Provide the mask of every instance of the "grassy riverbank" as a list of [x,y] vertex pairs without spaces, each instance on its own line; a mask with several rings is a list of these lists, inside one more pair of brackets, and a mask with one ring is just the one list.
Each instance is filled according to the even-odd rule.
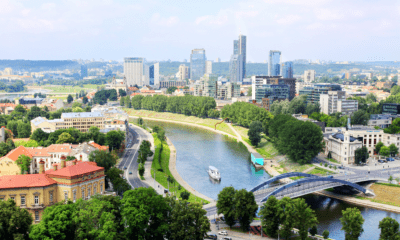
[[400,186],[395,184],[375,183],[369,188],[374,192],[376,196],[374,197],[369,198],[360,196],[355,196],[355,198],[360,199],[367,200],[378,203],[390,205],[400,207]]
[[[161,141],[158,139],[156,134],[153,134],[154,142],[156,147],[151,168],[151,175],[154,176],[154,171],[156,174],[156,181],[161,184],[164,188],[168,188],[168,177],[172,178],[174,183],[169,183],[169,190],[172,194],[176,195],[179,200],[180,198],[180,192],[186,191],[182,186],[179,190],[179,185],[173,177],[169,169],[170,150],[168,144],[164,141],[162,144],[162,152],[161,149]],[[189,200],[187,201],[192,202],[204,203],[206,204],[210,202],[190,194]]]

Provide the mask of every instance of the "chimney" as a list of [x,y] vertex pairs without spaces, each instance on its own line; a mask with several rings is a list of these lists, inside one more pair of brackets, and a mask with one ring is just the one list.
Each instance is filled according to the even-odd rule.
[[76,165],[77,161],[77,159],[76,159],[72,161],[72,165]]
[[60,169],[64,168],[66,163],[66,157],[65,156],[61,156]]
[[80,161],[82,161],[82,155],[80,155]]
[[57,164],[53,164],[53,170],[56,171],[57,171]]
[[42,158],[39,162],[39,174],[43,174],[44,172],[44,163],[45,163]]

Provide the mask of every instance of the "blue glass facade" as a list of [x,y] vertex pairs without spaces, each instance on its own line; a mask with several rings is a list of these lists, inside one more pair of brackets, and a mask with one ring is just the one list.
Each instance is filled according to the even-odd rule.
[[234,45],[234,49],[233,54],[236,55],[234,54],[239,54],[239,41],[238,40],[234,40],[233,43]]
[[269,56],[269,64],[268,75],[271,76],[280,76],[281,55],[281,52],[279,51],[271,50]]
[[199,80],[205,73],[206,65],[206,61],[205,50],[203,49],[193,49],[190,58],[190,78],[193,80]]
[[87,65],[81,65],[81,78],[87,77],[88,75],[88,70]]
[[340,91],[342,90],[340,85],[336,84],[322,83],[318,84],[316,84],[312,87],[306,87],[301,90],[299,90],[299,95],[307,95],[307,102],[310,103],[316,104],[317,102],[319,105],[320,98],[320,94],[327,94],[329,90],[330,91]]
[[293,78],[293,62],[289,61],[287,62],[285,62],[280,65],[282,66],[281,69],[282,73],[281,74],[283,78]]

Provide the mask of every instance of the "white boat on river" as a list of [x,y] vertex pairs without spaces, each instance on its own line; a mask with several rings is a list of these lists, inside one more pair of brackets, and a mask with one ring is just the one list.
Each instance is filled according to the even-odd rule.
[[220,173],[219,173],[218,169],[212,166],[209,166],[209,168],[208,172],[210,177],[216,180],[220,181],[221,179]]

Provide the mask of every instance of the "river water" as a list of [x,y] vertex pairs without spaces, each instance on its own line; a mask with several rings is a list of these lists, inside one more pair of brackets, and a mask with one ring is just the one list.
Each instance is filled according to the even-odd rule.
[[[177,151],[177,169],[182,178],[197,191],[213,199],[217,199],[218,194],[224,187],[232,185],[236,189],[240,189],[244,188],[248,190],[270,177],[264,170],[256,171],[252,165],[249,158],[249,154],[246,148],[220,134],[194,127],[190,127],[183,125],[144,120],[148,126],[160,125],[164,127],[167,136],[173,143]],[[365,220],[363,227],[364,231],[359,240],[375,240],[379,239],[380,229],[378,228],[379,222],[385,217],[391,217],[400,222],[400,214],[398,214],[370,208],[361,207],[335,199],[322,196],[310,195],[304,196],[306,201],[316,213],[319,222],[318,229],[319,235],[325,230],[329,230],[331,238],[339,240],[345,239],[340,220],[342,216],[342,210],[351,207],[357,207],[361,212]],[[220,183],[213,182],[209,177],[206,171],[209,165],[214,166],[219,169],[222,179]]]

